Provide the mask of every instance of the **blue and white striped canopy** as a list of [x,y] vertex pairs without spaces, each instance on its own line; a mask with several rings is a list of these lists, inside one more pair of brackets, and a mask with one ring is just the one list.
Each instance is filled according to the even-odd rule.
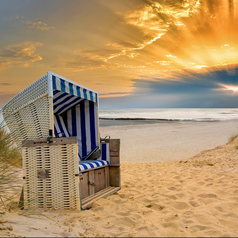
[[88,100],[97,103],[98,99],[97,93],[81,86],[80,86],[77,84],[64,79],[58,77],[54,75],[52,75],[52,78],[53,90],[57,90],[62,92],[65,93],[75,96],[79,98]]
[[98,99],[97,93],[88,89],[82,87],[77,84],[53,75],[52,74],[53,96],[54,127],[55,136],[56,134],[61,133],[66,137],[77,136],[79,159],[86,159],[93,151],[99,147],[98,130]]

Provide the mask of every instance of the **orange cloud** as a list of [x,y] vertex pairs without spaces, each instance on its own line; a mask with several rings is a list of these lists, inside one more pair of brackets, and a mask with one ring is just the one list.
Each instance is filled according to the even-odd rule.
[[36,62],[42,60],[42,58],[39,54],[35,53],[35,52],[37,48],[38,47],[42,46],[42,43],[36,42],[37,43],[29,42],[25,42],[23,43],[14,45],[10,45],[6,46],[1,49],[0,50],[0,69],[4,69],[15,66],[22,67],[29,67],[30,63]]
[[47,31],[51,29],[54,29],[54,27],[51,27],[49,26],[45,23],[41,21],[25,21],[24,24],[26,25],[28,29],[32,30],[36,30]]
[[75,72],[77,72],[87,70],[107,69],[109,68],[111,69],[115,69],[119,67],[117,64],[110,63],[105,61],[105,57],[104,55],[108,53],[106,52],[99,52],[102,54],[100,54],[97,52],[93,51],[77,50],[74,55],[72,60],[61,60],[61,64],[66,68],[71,69]]
[[99,97],[102,98],[109,98],[118,97],[122,97],[126,96],[131,95],[131,91],[130,93],[128,92],[114,92],[116,93],[101,94],[99,94]]
[[[144,35],[144,42],[141,44],[139,44],[135,47],[128,48],[121,50],[121,52],[111,56],[106,60],[109,60],[117,57],[127,55],[129,58],[132,54],[139,55],[139,53],[130,53],[133,51],[139,51],[152,44],[165,35],[171,25],[174,25],[178,27],[185,27],[184,23],[180,21],[180,18],[189,17],[191,13],[196,13],[200,5],[199,0],[194,0],[189,3],[186,2],[178,5],[179,6],[173,5],[165,5],[167,4],[162,5],[154,0],[149,0],[148,3],[142,6],[141,9],[135,11],[128,14],[128,13],[124,15],[124,20],[126,24],[132,25],[138,28]],[[122,48],[116,44],[111,44],[115,47]],[[167,57],[173,57],[170,53]],[[121,15],[121,13],[117,13]]]

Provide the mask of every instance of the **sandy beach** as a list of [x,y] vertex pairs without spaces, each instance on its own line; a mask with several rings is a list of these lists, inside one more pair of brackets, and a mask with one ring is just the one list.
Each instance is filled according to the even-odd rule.
[[213,122],[169,122],[143,121],[116,121],[100,120],[101,129],[100,130],[101,137],[109,135],[113,138],[121,138],[121,162],[143,163],[150,162],[172,161],[189,158],[204,150],[215,148],[217,146],[226,144],[230,136],[233,135],[238,134],[238,121],[236,120]]
[[[230,136],[238,133],[238,121],[212,122],[145,123],[135,122],[112,122],[108,123],[100,121],[101,125],[100,131],[102,136],[109,135],[113,138],[121,138],[121,162],[122,186],[120,191],[105,199],[98,200],[91,209],[84,211],[46,211],[38,210],[30,211],[12,210],[0,215],[0,235],[5,236],[46,237],[105,236],[126,237],[131,236],[135,237],[156,236],[188,237],[209,236],[213,237],[222,236],[233,237],[238,236],[238,150],[234,147],[238,145],[238,140],[227,143]],[[19,179],[22,174],[18,173]]]

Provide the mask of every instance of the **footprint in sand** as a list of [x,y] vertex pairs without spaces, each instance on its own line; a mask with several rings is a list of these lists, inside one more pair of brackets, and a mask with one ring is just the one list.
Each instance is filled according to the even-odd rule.
[[197,195],[198,197],[203,198],[218,198],[216,194],[208,194],[205,193]]
[[213,207],[220,212],[224,212],[224,209],[220,206],[215,206],[217,207]]
[[123,199],[126,198],[126,194],[120,193],[119,192],[118,196]]
[[237,219],[237,215],[232,213],[228,213],[223,216],[226,217],[229,219],[229,218],[233,218]]
[[238,195],[238,190],[234,190],[236,191],[233,191],[233,193]]
[[92,207],[92,209],[95,213],[96,212],[104,211],[104,207],[103,206],[100,206],[96,207]]
[[221,224],[226,227],[233,230],[233,231],[237,231],[238,230],[237,221],[236,221],[229,219],[230,220],[226,219],[227,220],[223,219],[218,219]]
[[154,210],[160,211],[164,209],[165,207],[162,205],[155,203],[151,203],[145,206],[148,208],[150,208]]
[[213,181],[213,179],[211,178],[206,178],[208,179],[204,179],[204,181],[209,182]]
[[138,231],[138,236],[141,237],[151,236],[151,232],[147,226],[138,226],[140,227],[136,228],[137,233]]
[[194,212],[192,211],[186,211],[182,214],[186,217],[187,217],[187,218],[192,216],[193,217],[194,216]]
[[153,202],[153,200],[152,199],[148,199],[146,198],[141,201],[148,203]]
[[164,219],[165,222],[167,223],[173,221],[179,220],[180,219],[178,215],[179,214],[174,214],[176,215],[167,215]]
[[177,190],[177,188],[175,187],[170,187],[167,189],[174,191],[172,190]]
[[201,214],[194,214],[195,220],[198,221],[199,225],[204,226],[208,226],[206,227],[210,226],[211,227],[215,225],[215,227],[217,223],[217,219],[214,217],[210,218],[212,217],[208,218],[210,217],[206,215],[208,214],[203,214],[199,213]]
[[190,201],[190,203],[193,207],[197,207],[201,205],[201,204],[196,201]]
[[117,212],[117,215],[124,216],[129,216],[131,214],[128,212]]
[[216,194],[207,194],[203,193],[205,194],[200,194],[196,197],[198,197],[198,201],[202,203],[207,205],[208,204],[214,203],[219,201],[220,199],[219,200]]
[[231,201],[226,203],[229,207],[230,211],[235,212],[237,215],[238,211],[238,206],[237,199],[236,201],[232,201],[231,203]]
[[136,222],[131,219],[132,218],[126,217],[122,217],[124,218],[118,218],[112,221],[112,224],[113,222],[116,226],[121,225],[129,227],[131,227],[135,226]]
[[156,227],[148,225],[143,225],[138,227],[137,226],[136,230],[138,234],[136,234],[136,237],[157,237],[156,233],[152,230],[156,230],[157,232],[158,228],[159,227]]
[[174,195],[177,196],[175,197],[181,198],[185,197],[185,194],[183,193],[179,193]]
[[223,190],[219,189],[214,192],[220,196],[225,196],[229,193],[228,192],[227,190]]
[[199,185],[204,185],[205,183],[206,182],[201,182],[203,181],[196,183]]
[[202,231],[207,230],[212,228],[210,226],[200,225],[194,225],[190,227],[191,231],[194,232],[198,231]]
[[171,202],[170,205],[175,208],[179,210],[182,210],[189,209],[189,205],[185,202]]
[[164,197],[174,200],[178,199],[177,198],[175,195],[171,195],[163,194]]
[[161,223],[161,225],[165,228],[176,228],[177,227],[176,224],[169,222],[165,222],[167,223]]

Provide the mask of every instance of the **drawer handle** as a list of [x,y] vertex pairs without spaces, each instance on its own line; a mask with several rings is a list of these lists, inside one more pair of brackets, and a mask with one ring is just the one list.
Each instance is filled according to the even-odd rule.
[[95,183],[91,183],[89,180],[88,184],[92,186],[95,186]]

